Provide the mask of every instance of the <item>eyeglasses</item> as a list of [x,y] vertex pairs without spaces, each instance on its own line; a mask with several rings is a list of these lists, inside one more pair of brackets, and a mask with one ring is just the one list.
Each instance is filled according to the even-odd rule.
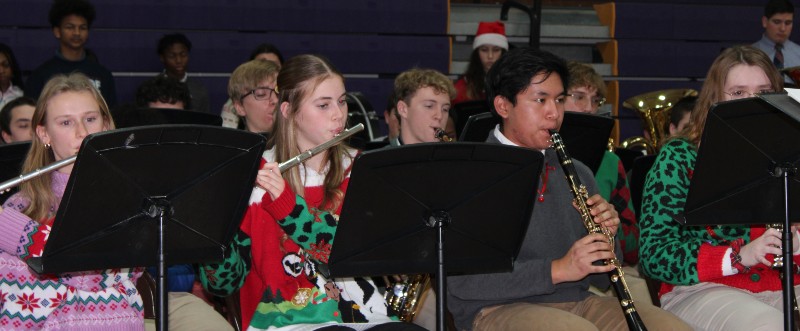
[[751,92],[743,90],[737,90],[730,92],[722,92],[725,94],[729,96],[733,99],[739,99],[743,98],[754,97],[759,94],[762,94],[773,93],[774,91],[770,89],[764,89],[756,92]]
[[248,96],[252,94],[255,100],[259,100],[258,101],[270,99],[273,92],[277,97],[278,93],[277,88],[259,87],[254,89],[243,95],[240,99],[241,101]]
[[[573,93],[571,94],[565,94],[570,97],[571,97],[576,104],[581,105],[585,105],[591,100],[587,95],[578,93]],[[606,98],[602,97],[593,97],[590,102],[598,107],[602,106],[606,103]]]

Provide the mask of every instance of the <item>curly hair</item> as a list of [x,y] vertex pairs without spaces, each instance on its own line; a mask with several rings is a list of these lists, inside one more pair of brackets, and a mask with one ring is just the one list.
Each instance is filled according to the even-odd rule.
[[62,21],[66,16],[73,15],[79,16],[84,18],[89,26],[91,27],[96,15],[94,6],[90,2],[83,0],[54,0],[49,12],[49,21],[52,27],[56,27],[60,26]]
[[187,51],[191,52],[192,46],[191,42],[184,34],[180,33],[176,33],[174,34],[166,34],[160,38],[157,44],[157,54],[163,55],[166,50],[171,46],[175,44],[183,44],[187,49]]
[[149,103],[153,102],[157,102],[173,104],[178,102],[182,102],[185,109],[191,109],[191,97],[190,92],[186,84],[181,82],[177,79],[166,75],[159,75],[146,81],[139,86],[136,93],[136,105],[139,107],[148,107]]

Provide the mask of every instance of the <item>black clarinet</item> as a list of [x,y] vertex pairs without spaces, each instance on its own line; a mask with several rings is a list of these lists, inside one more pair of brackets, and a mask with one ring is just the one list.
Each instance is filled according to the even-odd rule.
[[[791,287],[789,290],[792,307],[793,326],[792,330],[796,331],[800,331],[800,311],[795,294],[794,287]],[[781,255],[775,255],[771,267],[775,270],[779,272],[779,277],[781,280],[782,289],[785,289],[783,268],[784,264],[784,257]],[[774,228],[783,234],[783,223],[775,223],[773,224],[766,224],[766,229]],[[799,273],[798,265],[794,264],[794,273]]]
[[[574,202],[578,207],[584,225],[589,233],[601,233],[606,237],[611,247],[612,253],[615,249],[614,238],[616,234],[610,233],[608,228],[599,225],[594,222],[588,206],[586,202],[588,198],[588,189],[581,183],[572,160],[567,152],[560,134],[552,130],[550,132],[553,144],[552,148],[557,152],[558,157],[574,198]],[[616,268],[608,273],[611,282],[625,317],[629,330],[636,331],[645,331],[647,330],[636,309],[628,287],[624,278],[624,273],[620,263],[616,257],[605,261],[603,263],[614,265]]]

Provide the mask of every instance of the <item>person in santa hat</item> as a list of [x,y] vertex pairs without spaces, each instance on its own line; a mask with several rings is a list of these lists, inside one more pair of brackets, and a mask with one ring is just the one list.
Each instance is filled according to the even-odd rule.
[[505,32],[505,25],[501,22],[480,22],[473,44],[473,49],[466,72],[456,81],[455,86],[457,92],[457,96],[453,103],[457,103],[472,100],[481,100],[485,98],[484,85],[484,77],[494,63],[509,49],[509,45]]

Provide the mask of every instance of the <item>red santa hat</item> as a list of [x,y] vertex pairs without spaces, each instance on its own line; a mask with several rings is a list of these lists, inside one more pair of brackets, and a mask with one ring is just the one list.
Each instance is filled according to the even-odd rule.
[[491,45],[500,47],[508,51],[508,41],[505,32],[505,28],[503,23],[499,21],[494,22],[480,22],[473,44],[473,50],[483,45]]

